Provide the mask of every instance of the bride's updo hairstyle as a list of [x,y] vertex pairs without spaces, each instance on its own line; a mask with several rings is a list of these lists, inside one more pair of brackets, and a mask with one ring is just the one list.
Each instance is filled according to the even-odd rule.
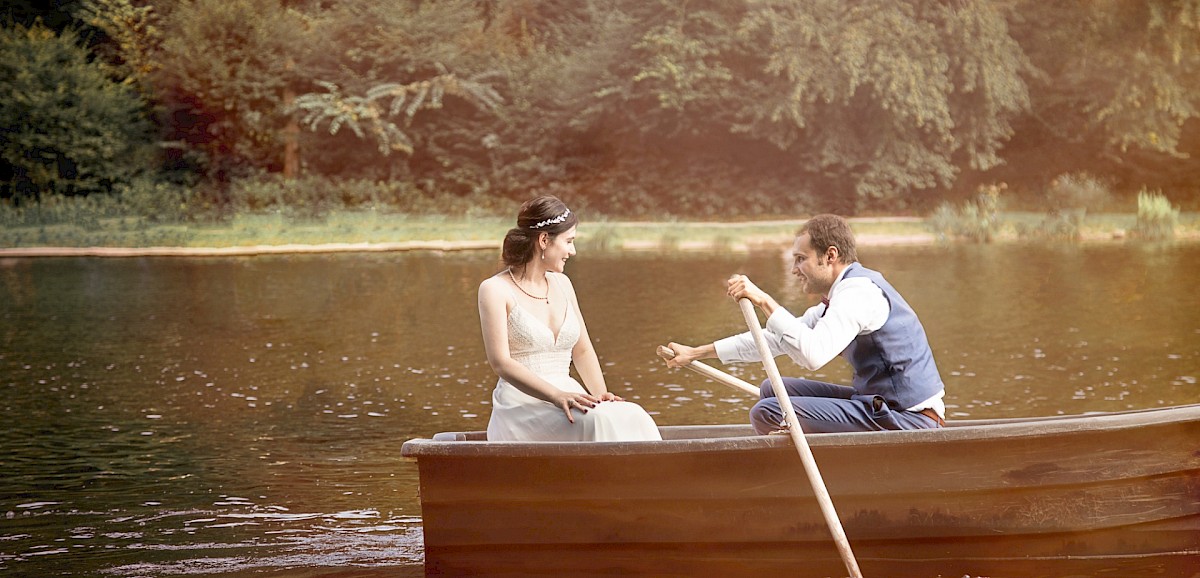
[[504,239],[502,249],[502,263],[511,268],[521,268],[533,258],[537,249],[537,241],[540,233],[548,233],[551,240],[575,226],[578,222],[576,215],[566,207],[564,203],[554,196],[540,196],[526,202],[521,206],[517,220],[517,226],[509,230]]

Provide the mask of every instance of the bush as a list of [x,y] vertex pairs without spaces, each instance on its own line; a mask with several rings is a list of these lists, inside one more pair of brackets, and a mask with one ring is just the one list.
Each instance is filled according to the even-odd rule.
[[1100,208],[1108,204],[1112,197],[1109,184],[1104,180],[1084,172],[1059,175],[1051,182],[1046,192],[1047,199],[1053,211],[1062,212],[1078,211],[1084,215],[1089,208]]
[[1072,241],[1078,240],[1081,236],[1081,226],[1082,220],[1070,213],[1052,212],[1042,218],[1040,222],[1033,224],[1020,223],[1016,228],[1018,236],[1023,238],[1028,237],[1042,239],[1052,239]]
[[1004,223],[998,216],[1003,205],[1002,192],[1008,188],[1003,182],[998,184],[980,185],[975,200],[966,202],[961,209],[956,209],[949,203],[941,203],[926,221],[927,227],[944,240],[955,237],[963,238],[982,243],[991,243]]
[[411,182],[382,180],[331,178],[313,175],[290,180],[276,174],[265,174],[234,181],[230,186],[229,194],[234,211],[249,213],[277,213],[288,219],[303,221],[321,221],[334,211],[370,209],[390,213],[484,216],[505,215],[512,210],[512,201],[498,196],[481,193],[465,195],[425,192]]
[[1059,175],[1050,184],[1046,192],[1051,211],[1038,228],[1031,231],[1034,235],[1073,240],[1080,238],[1083,224],[1089,209],[1101,208],[1110,202],[1112,196],[1108,182],[1084,172]]
[[46,194],[82,195],[110,191],[115,184],[128,182],[152,166],[154,158],[149,125],[142,100],[130,87],[109,79],[102,68],[91,61],[76,32],[67,30],[58,35],[40,24],[28,28],[21,26],[0,29],[0,176],[0,198],[35,199]]
[[192,210],[189,206],[190,194],[186,189],[145,179],[141,179],[127,185],[118,185],[114,194],[94,194],[86,196],[47,195],[39,199],[26,199],[18,205],[11,203],[0,203],[0,225],[13,228],[70,225],[76,226],[86,231],[96,231],[102,229],[101,220],[122,220],[131,219],[136,223],[176,223],[190,219]]
[[1137,218],[1133,233],[1137,238],[1149,240],[1160,240],[1173,238],[1179,214],[1179,209],[1172,206],[1169,200],[1159,191],[1150,192],[1143,189],[1138,195],[1138,207]]
[[141,179],[131,184],[119,186],[116,190],[116,199],[123,210],[123,216],[139,217],[147,222],[164,223],[176,223],[188,220],[194,210],[188,205],[191,195],[190,190],[184,187],[145,179]]

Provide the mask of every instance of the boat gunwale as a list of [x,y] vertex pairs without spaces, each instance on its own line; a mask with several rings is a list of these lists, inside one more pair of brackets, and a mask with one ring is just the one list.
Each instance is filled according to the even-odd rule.
[[[487,456],[492,457],[589,457],[631,455],[678,454],[699,452],[763,450],[791,445],[790,437],[780,435],[757,436],[746,424],[729,425],[697,425],[659,426],[665,437],[660,441],[597,442],[503,442],[480,439],[482,432],[442,432],[432,438],[416,438],[403,443],[401,454],[406,458]],[[994,441],[1060,435],[1094,433],[1150,426],[1200,421],[1200,404],[1104,413],[1093,413],[1038,417],[950,421],[945,428],[917,430],[808,434],[806,438],[812,448],[920,444],[940,444],[949,442]]]

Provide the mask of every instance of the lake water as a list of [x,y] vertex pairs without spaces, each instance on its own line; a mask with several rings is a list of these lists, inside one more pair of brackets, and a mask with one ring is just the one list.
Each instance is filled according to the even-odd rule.
[[[498,269],[493,252],[317,255],[240,258],[14,259],[0,261],[0,469],[0,570],[7,576],[251,576],[421,576],[422,538],[415,466],[398,458],[403,441],[441,431],[485,429],[494,379],[484,359],[475,304],[477,283]],[[921,315],[946,382],[949,419],[1027,416],[1147,408],[1200,402],[1200,312],[1195,285],[1200,281],[1200,244],[1149,246],[1111,244],[1046,246],[1008,244],[991,246],[862,247],[863,264],[882,270]],[[649,409],[660,424],[742,423],[753,400],[691,373],[666,369],[654,354],[655,346],[672,340],[696,344],[745,330],[739,310],[723,294],[723,280],[735,272],[746,273],[797,313],[811,302],[792,283],[781,251],[743,253],[590,253],[585,249],[568,265],[611,389]],[[848,369],[839,359],[811,376],[845,383]],[[757,365],[729,369],[752,383],[766,377]],[[782,359],[784,375],[801,375],[799,368]]]

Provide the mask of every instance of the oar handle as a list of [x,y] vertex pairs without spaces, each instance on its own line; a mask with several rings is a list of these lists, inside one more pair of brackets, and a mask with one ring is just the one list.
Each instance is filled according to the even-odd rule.
[[788,431],[800,457],[821,510],[845,565],[852,578],[863,578],[822,477],[795,413],[753,305],[748,299],[742,298],[737,301],[757,346],[773,390],[783,412]]
[[[694,360],[684,367],[712,380],[729,386],[756,397],[761,395],[760,388],[738,378],[721,371],[709,365]],[[675,351],[666,346],[660,345],[657,349],[658,355],[665,360],[673,359],[676,355]]]

